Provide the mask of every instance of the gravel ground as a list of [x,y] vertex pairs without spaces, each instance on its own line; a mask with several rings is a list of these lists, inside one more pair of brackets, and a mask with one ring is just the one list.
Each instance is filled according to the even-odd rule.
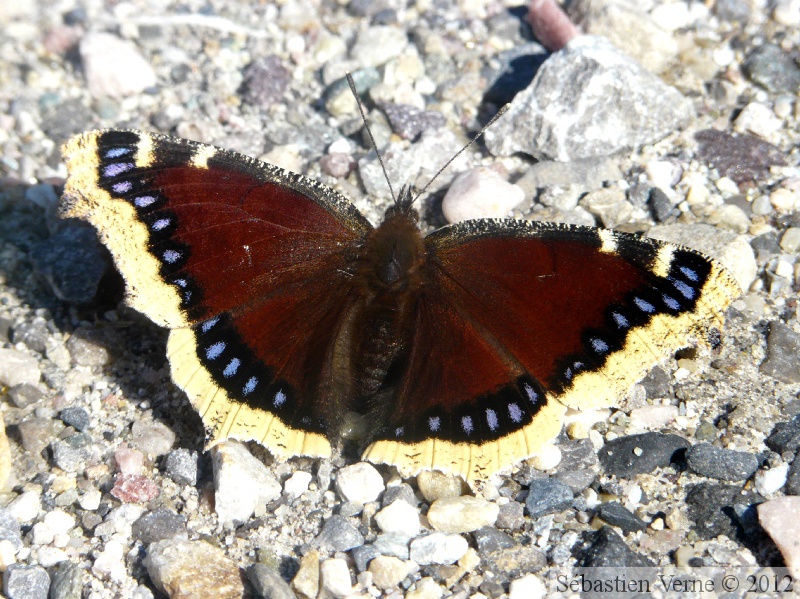
[[[0,6],[0,409],[8,436],[9,480],[0,491],[0,566],[5,596],[13,598],[124,597],[520,597],[557,596],[559,576],[571,581],[582,566],[693,568],[781,567],[800,577],[796,520],[800,486],[800,324],[796,308],[800,278],[800,137],[800,3],[721,0],[711,4],[649,1],[636,10],[627,4],[572,2],[568,14],[588,33],[610,39],[580,38],[550,58],[524,22],[525,7],[502,2],[292,1],[273,3],[1,1]],[[731,308],[719,353],[685,350],[657,368],[614,409],[573,415],[553,448],[474,497],[454,479],[429,473],[405,481],[389,468],[360,464],[350,455],[323,462],[297,458],[278,464],[261,447],[231,443],[205,453],[202,422],[169,378],[164,331],[120,304],[122,283],[90,228],[57,219],[56,207],[66,174],[58,147],[73,134],[100,126],[153,130],[230,148],[314,177],[344,192],[372,221],[378,221],[390,197],[341,76],[352,70],[393,185],[424,184],[504,103],[514,100],[510,111],[442,174],[422,200],[425,227],[436,227],[456,216],[513,216],[611,227],[693,245],[723,260],[745,288]],[[455,174],[469,170],[474,177],[444,197]],[[547,130],[548,110],[571,126]]]

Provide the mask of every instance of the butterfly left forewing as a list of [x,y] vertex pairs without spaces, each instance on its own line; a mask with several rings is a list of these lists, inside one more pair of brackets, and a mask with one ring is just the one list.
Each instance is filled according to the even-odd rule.
[[[407,416],[420,407],[445,414],[452,421],[469,416],[476,422],[497,421],[496,429],[485,439],[473,438],[455,423],[448,438],[429,430],[433,449],[449,443],[442,459],[434,455],[414,463],[414,470],[418,464],[464,475],[448,457],[455,451],[468,455],[495,450],[492,444],[501,439],[506,454],[497,467],[467,468],[465,478],[472,483],[535,453],[543,442],[554,437],[560,428],[558,416],[565,406],[582,409],[611,405],[655,364],[690,343],[711,343],[715,327],[722,325],[724,311],[739,291],[731,275],[719,264],[692,250],[620,233],[589,228],[514,221],[470,221],[442,229],[427,237],[428,263],[427,295],[439,296],[438,304],[452,307],[436,316],[437,324],[420,328],[435,335],[415,337],[412,356],[421,348],[433,358],[410,363],[405,385],[397,391],[398,408],[389,419],[393,428],[409,424],[419,429]],[[380,457],[408,467],[408,455],[420,454],[419,440],[391,439],[390,427],[366,454]],[[541,403],[538,410],[548,417],[510,418],[509,406],[518,400],[509,394],[514,388],[524,400],[528,384]],[[436,311],[421,300],[423,321]],[[444,385],[428,383],[431,369],[440,369],[434,381],[449,381]],[[462,378],[472,381],[470,386],[451,382]],[[536,439],[525,446],[517,438]],[[487,348],[478,356],[475,347]],[[420,392],[426,403],[414,398]]]
[[232,437],[259,440],[279,455],[329,455],[324,402],[318,402],[320,379],[328,368],[337,326],[351,291],[350,254],[372,227],[345,198],[316,182],[241,155],[207,145],[145,132],[109,130],[85,133],[70,140],[63,148],[69,174],[61,207],[63,216],[83,218],[94,225],[126,282],[126,302],[161,325],[172,329],[168,350],[173,377],[200,412],[214,441]]

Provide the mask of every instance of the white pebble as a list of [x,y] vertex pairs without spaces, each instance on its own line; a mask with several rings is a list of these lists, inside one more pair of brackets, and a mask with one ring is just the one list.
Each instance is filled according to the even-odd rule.
[[363,504],[375,501],[385,489],[383,479],[375,467],[366,462],[360,462],[343,468],[337,473],[336,486],[337,491],[344,500]]
[[545,596],[546,592],[543,582],[535,574],[528,574],[510,582],[508,599],[538,599]]
[[27,491],[13,500],[9,505],[7,509],[21,524],[30,524],[39,514],[41,510],[41,505],[40,494],[34,491]]
[[755,478],[755,486],[758,493],[762,495],[769,495],[781,489],[786,483],[789,467],[788,463],[783,463],[768,470],[761,470],[756,473]]
[[552,444],[547,443],[543,446],[537,454],[528,461],[535,468],[542,471],[553,469],[561,462],[562,454],[560,448]]
[[442,210],[446,219],[451,223],[477,218],[501,218],[508,215],[510,211],[525,199],[525,193],[522,188],[507,181],[498,173],[490,168],[479,167],[458,175],[451,185],[442,202]]
[[375,515],[375,521],[382,531],[388,533],[395,532],[399,532],[411,537],[415,536],[419,532],[420,528],[419,513],[416,507],[412,506],[404,500],[396,500]]
[[782,122],[778,119],[770,108],[762,104],[755,102],[751,102],[744,107],[737,117],[734,124],[734,129],[741,133],[751,133],[765,139],[770,139],[782,126]]
[[310,473],[303,471],[297,471],[284,482],[283,494],[292,497],[298,497],[308,490],[309,485],[312,479],[312,475]]

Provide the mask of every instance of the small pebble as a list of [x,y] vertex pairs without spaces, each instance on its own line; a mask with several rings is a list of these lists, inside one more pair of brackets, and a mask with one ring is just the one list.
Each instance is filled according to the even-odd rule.
[[364,504],[369,502],[376,501],[385,488],[383,479],[375,467],[366,462],[360,462],[345,467],[339,470],[336,481],[336,489],[340,496],[346,500]]
[[387,532],[400,532],[411,537],[416,535],[420,531],[419,513],[416,507],[412,506],[403,500],[397,500],[383,509],[375,515],[375,521],[382,531]]
[[450,186],[442,202],[442,212],[449,223],[478,218],[504,218],[518,205],[525,199],[524,191],[518,186],[510,183],[494,169],[479,167],[457,176]]
[[771,495],[781,489],[786,483],[789,470],[789,464],[783,463],[767,470],[760,470],[756,473],[755,480],[755,488],[758,493],[765,496]]
[[459,560],[466,552],[468,548],[468,542],[460,535],[436,532],[414,539],[410,545],[410,558],[420,565],[441,564],[451,564]]
[[8,599],[47,599],[50,586],[50,578],[46,570],[40,566],[36,565],[11,564],[3,574],[3,592]]
[[375,586],[382,590],[387,590],[395,587],[408,575],[409,569],[407,564],[403,561],[395,557],[387,556],[377,556],[369,564],[368,570],[372,575]]
[[346,560],[335,558],[324,560],[320,565],[320,590],[324,597],[329,597],[333,599],[342,599],[350,594],[352,590],[352,585],[348,566]]
[[544,478],[531,481],[525,503],[528,513],[531,518],[536,518],[561,511],[570,507],[573,501],[573,494],[571,489],[567,485],[556,479],[550,478]]
[[508,599],[539,599],[547,595],[546,589],[544,584],[539,577],[533,574],[527,574],[512,581],[510,581]]
[[283,494],[293,498],[298,497],[308,490],[311,481],[313,477],[310,472],[301,471],[297,471],[284,482],[283,490]]
[[462,533],[475,531],[484,526],[493,525],[497,518],[499,511],[499,506],[495,503],[471,496],[463,496],[456,498],[440,499],[431,504],[427,517],[432,527],[439,531],[447,533]]
[[257,508],[280,496],[282,489],[280,484],[264,464],[252,455],[244,444],[229,440],[214,447],[212,451],[212,460],[214,475],[215,497],[215,509],[221,523],[230,522],[246,522],[253,514]]
[[198,472],[198,453],[185,448],[179,448],[168,452],[165,462],[165,469],[170,478],[178,484],[193,486],[197,484]]

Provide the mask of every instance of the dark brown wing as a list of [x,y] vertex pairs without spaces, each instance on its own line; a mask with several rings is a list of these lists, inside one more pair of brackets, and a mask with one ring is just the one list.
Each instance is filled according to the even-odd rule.
[[168,349],[173,378],[186,391],[216,441],[229,437],[258,440],[279,455],[326,455],[330,452],[319,402],[312,403],[327,372],[336,326],[350,298],[350,255],[372,227],[345,198],[316,182],[246,157],[206,145],[148,133],[114,130],[91,132],[72,139],[64,148],[69,172],[62,214],[82,218],[94,224],[127,283],[127,303],[160,324],[172,329]]
[[428,467],[462,475],[471,485],[535,453],[561,429],[560,417],[566,406],[581,409],[611,405],[660,360],[692,342],[709,342],[711,329],[722,324],[724,310],[739,291],[729,272],[708,258],[692,250],[623,233],[587,228],[517,221],[487,221],[464,222],[438,231],[426,238],[428,277],[418,305],[417,323],[405,373],[398,388],[391,416],[364,455],[372,461],[394,463],[407,475]]

